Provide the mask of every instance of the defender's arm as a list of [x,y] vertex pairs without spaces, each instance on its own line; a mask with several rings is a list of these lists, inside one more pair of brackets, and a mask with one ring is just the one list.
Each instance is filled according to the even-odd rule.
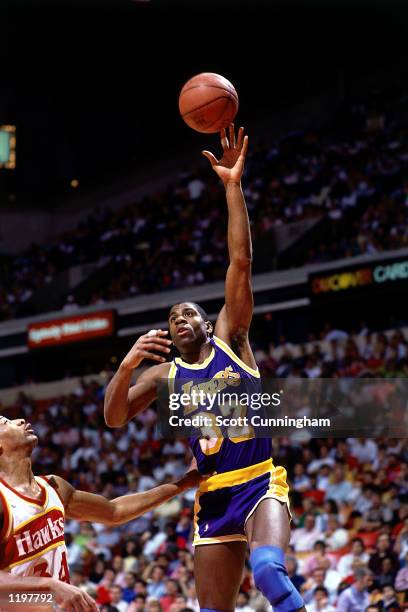
[[48,477],[50,482],[58,491],[64,504],[67,517],[82,521],[94,521],[113,526],[121,525],[140,516],[188,489],[198,485],[202,477],[194,467],[188,471],[179,481],[161,485],[145,492],[127,495],[111,500],[99,495],[77,490],[61,477],[55,476]]

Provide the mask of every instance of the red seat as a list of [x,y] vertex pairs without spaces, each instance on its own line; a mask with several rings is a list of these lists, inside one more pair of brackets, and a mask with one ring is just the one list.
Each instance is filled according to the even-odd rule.
[[366,548],[371,548],[375,547],[377,540],[378,537],[380,533],[379,531],[371,531],[367,532],[359,532],[354,535],[355,538],[361,538]]
[[306,497],[313,498],[315,501],[317,505],[322,505],[324,500],[325,495],[325,491],[316,489],[315,490],[307,491],[303,493],[303,496]]

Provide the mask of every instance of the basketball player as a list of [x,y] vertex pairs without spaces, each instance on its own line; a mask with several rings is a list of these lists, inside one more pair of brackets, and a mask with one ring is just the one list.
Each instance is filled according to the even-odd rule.
[[10,420],[0,415],[0,594],[22,591],[26,593],[35,589],[54,593],[56,602],[65,609],[78,611],[97,610],[96,604],[89,595],[69,584],[69,572],[67,564],[67,553],[64,541],[64,517],[85,521],[93,521],[111,525],[120,525],[137,517],[161,504],[185,490],[198,484],[202,479],[197,470],[193,468],[175,484],[165,484],[148,491],[120,497],[111,501],[99,495],[76,490],[65,480],[57,476],[35,477],[31,469],[31,452],[39,441],[30,424],[23,419]]
[[[285,569],[284,558],[290,535],[286,469],[273,465],[271,457],[272,447],[271,438],[257,439],[252,436],[241,438],[192,439],[191,444],[200,472],[216,473],[200,486],[195,503],[195,578],[201,610],[205,612],[230,612],[234,610],[243,570],[247,544],[250,548],[250,559],[256,585],[271,603],[275,612],[305,611],[303,600],[292,584]],[[228,238],[229,262],[225,286],[225,303],[218,316],[214,330],[203,309],[195,303],[187,302],[175,304],[169,312],[169,327],[171,339],[181,355],[172,362],[165,363],[171,341],[166,338],[168,331],[154,330],[139,338],[122,362],[107,388],[105,400],[105,421],[111,427],[121,427],[150,404],[157,396],[157,386],[160,380],[168,378],[174,391],[179,392],[204,380],[243,381],[246,387],[256,392],[260,390],[260,377],[250,345],[248,336],[253,310],[253,298],[251,284],[251,266],[252,252],[249,222],[241,184],[248,141],[241,127],[235,140],[234,125],[230,125],[228,139],[225,130],[221,131],[222,157],[219,161],[208,151],[203,152],[224,184],[228,210]],[[133,370],[146,358],[160,362],[141,374],[134,386],[129,387]]]

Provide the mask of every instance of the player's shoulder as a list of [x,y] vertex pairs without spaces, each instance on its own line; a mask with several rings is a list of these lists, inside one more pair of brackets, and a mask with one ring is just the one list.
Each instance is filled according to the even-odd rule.
[[50,486],[55,490],[64,506],[67,504],[74,490],[71,484],[67,482],[64,478],[54,474],[50,474],[42,477],[47,483]]

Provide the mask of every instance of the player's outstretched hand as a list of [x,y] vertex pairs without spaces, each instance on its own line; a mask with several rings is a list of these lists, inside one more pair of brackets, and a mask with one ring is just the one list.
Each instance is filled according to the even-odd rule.
[[54,594],[58,609],[73,612],[98,612],[98,607],[93,599],[88,594],[76,587],[56,580],[53,584],[51,588]]
[[244,127],[239,127],[237,138],[235,138],[235,133],[234,124],[229,125],[229,139],[224,128],[221,132],[221,143],[223,150],[223,155],[219,161],[210,151],[203,151],[202,153],[210,162],[214,170],[221,179],[225,185],[229,183],[235,183],[239,184],[243,173],[246,154],[248,147],[248,136],[244,135]]
[[125,367],[133,369],[139,366],[144,359],[150,359],[162,363],[166,361],[166,358],[160,354],[156,354],[157,352],[167,355],[170,351],[170,347],[172,342],[165,337],[169,332],[160,329],[158,330],[151,330],[146,334],[142,335],[136,342],[125,357],[121,364]]
[[202,481],[207,479],[211,475],[203,475],[198,471],[197,467],[197,463],[195,458],[193,458],[188,469],[184,475],[180,480],[178,484],[179,484],[181,488],[190,489],[198,486]]

